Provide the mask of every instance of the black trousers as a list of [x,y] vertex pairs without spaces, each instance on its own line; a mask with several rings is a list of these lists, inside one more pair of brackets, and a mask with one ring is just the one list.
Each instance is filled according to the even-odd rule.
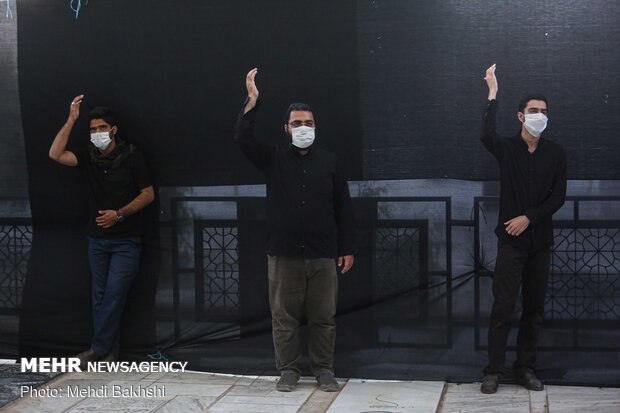
[[520,321],[517,343],[517,356],[514,368],[519,369],[533,369],[536,359],[536,351],[539,332],[542,325],[546,292],[550,269],[551,249],[547,248],[540,250],[522,250],[514,247],[504,241],[499,240],[498,253],[492,286],[494,300],[490,320],[488,335],[488,352],[489,364],[483,371],[487,374],[501,374],[505,361],[506,347],[516,302],[521,287],[522,293],[522,305],[523,309]]

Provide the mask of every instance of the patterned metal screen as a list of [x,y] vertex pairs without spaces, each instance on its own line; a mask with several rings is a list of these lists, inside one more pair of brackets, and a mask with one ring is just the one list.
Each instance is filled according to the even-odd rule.
[[195,244],[196,252],[196,302],[197,314],[199,318],[207,317],[228,318],[237,318],[240,314],[240,287],[238,241],[238,229],[233,226],[214,226],[222,223],[210,223],[206,221],[197,221],[195,225],[196,240]]
[[2,219],[0,222],[0,311],[7,313],[16,312],[21,303],[22,294],[27,272],[27,267],[32,245],[32,227],[28,220],[16,219]]

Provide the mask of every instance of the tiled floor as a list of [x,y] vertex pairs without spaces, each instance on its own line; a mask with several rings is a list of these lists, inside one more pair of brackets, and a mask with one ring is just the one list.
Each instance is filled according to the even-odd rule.
[[[302,378],[295,392],[283,393],[275,391],[275,377],[238,376],[193,372],[180,373],[135,373],[123,374],[101,373],[66,373],[41,387],[60,390],[61,396],[20,397],[0,410],[7,413],[35,413],[50,412],[82,413],[137,412],[178,413],[209,412],[328,413],[394,412],[463,413],[469,412],[562,413],[579,412],[620,413],[620,388],[599,388],[547,386],[544,392],[530,392],[516,385],[501,385],[497,395],[484,395],[479,392],[479,384],[450,384],[434,381],[377,381],[353,379],[341,380],[342,388],[337,394],[319,391],[313,378]],[[113,389],[120,391],[127,389],[137,391],[151,389],[155,395],[145,398],[143,394],[136,394],[131,397],[113,397]],[[105,397],[93,393],[91,398],[81,395],[68,395],[69,389],[79,388],[93,390],[108,389]]]
[[30,386],[39,386],[47,382],[54,377],[58,375],[57,373],[21,373],[20,365],[15,363],[15,360],[0,359],[0,408],[11,400],[19,396],[19,390],[21,385]]

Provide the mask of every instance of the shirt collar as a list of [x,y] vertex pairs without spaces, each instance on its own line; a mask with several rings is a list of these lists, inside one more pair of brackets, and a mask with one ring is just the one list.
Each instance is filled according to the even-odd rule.
[[[521,135],[521,131],[519,131],[515,138],[519,142],[518,145],[525,150],[529,151],[528,145]],[[544,145],[545,139],[541,136],[539,139],[538,143],[537,150],[542,146],[540,145]]]
[[291,143],[289,143],[289,149],[294,155],[299,156],[308,156],[311,152],[312,154],[312,149],[313,145],[312,145],[304,150],[308,150],[308,153],[305,155],[300,154],[299,151],[300,149],[296,147]]

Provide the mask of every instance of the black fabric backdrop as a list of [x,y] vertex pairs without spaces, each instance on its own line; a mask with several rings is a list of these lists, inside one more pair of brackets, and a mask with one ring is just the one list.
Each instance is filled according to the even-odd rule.
[[[485,67],[497,62],[501,104],[499,123],[506,134],[517,130],[516,105],[521,92],[542,91],[550,100],[550,133],[567,148],[570,179],[619,179],[620,146],[616,143],[620,102],[619,5],[612,1],[522,1],[517,5],[486,1],[416,2],[402,1],[325,1],[294,3],[286,1],[154,1],[92,0],[82,7],[78,20],[62,1],[32,0],[18,2],[19,87],[26,148],[34,238],[20,321],[20,355],[69,354],[87,345],[90,333],[87,263],[83,229],[86,216],[82,182],[75,170],[56,165],[47,158],[48,146],[66,118],[71,98],[85,93],[82,115],[71,138],[70,148],[88,142],[86,112],[95,105],[107,105],[119,112],[120,135],[141,145],[158,186],[200,186],[262,183],[262,177],[242,156],[232,142],[233,125],[245,96],[244,75],[251,67],[259,67],[257,82],[264,102],[258,133],[272,142],[285,142],[281,128],[288,103],[305,100],[315,108],[318,144],[340,155],[351,180],[442,178],[496,180],[495,162],[478,145],[479,121],[486,94],[483,75]],[[268,319],[264,316],[246,338],[224,344],[191,326],[191,316],[177,341],[168,326],[155,335],[154,302],[159,281],[171,278],[167,268],[160,265],[169,253],[160,245],[159,204],[147,209],[150,219],[141,274],[133,288],[125,322],[124,349],[135,357],[158,349],[193,362],[195,368],[242,372],[273,371]],[[350,376],[363,371],[364,356],[345,353],[367,339],[363,320],[386,311],[385,306],[399,309],[406,297],[376,306],[353,300],[338,321],[355,318],[339,337],[339,374]],[[397,363],[378,371],[365,372],[366,376],[408,378],[454,377],[447,368],[459,359],[456,348],[450,356],[415,372],[400,370]],[[475,378],[484,356],[457,377]],[[404,363],[429,359],[422,350],[417,356],[405,356]],[[260,355],[250,363],[240,355],[250,352]]]
[[616,139],[620,123],[620,55],[613,39],[620,39],[620,5],[611,1],[580,2],[571,0],[541,2],[526,0],[513,4],[483,0],[425,2],[389,1],[359,2],[358,23],[361,118],[363,122],[364,179],[436,178],[494,179],[496,168],[493,159],[479,149],[478,139],[481,111],[486,101],[486,85],[482,78],[487,67],[496,62],[499,85],[499,131],[505,135],[517,134],[519,126],[516,116],[520,96],[533,92],[543,93],[549,100],[549,127],[546,133],[566,147],[569,179],[617,179],[620,169],[617,164],[620,154]]

